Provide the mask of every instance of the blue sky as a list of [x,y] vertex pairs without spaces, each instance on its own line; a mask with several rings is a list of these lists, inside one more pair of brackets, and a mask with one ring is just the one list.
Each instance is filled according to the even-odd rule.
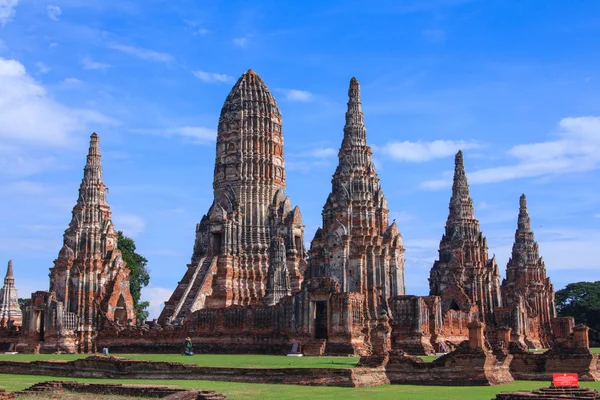
[[407,292],[427,295],[429,270],[434,261],[448,211],[453,155],[462,147],[478,220],[503,273],[514,237],[520,193],[526,193],[534,231],[556,290],[575,280],[600,280],[597,250],[600,239],[600,50],[600,2],[593,0],[571,2],[476,0],[384,1],[252,1],[0,0],[0,260],[14,259],[16,283],[22,297],[48,288],[48,271],[59,251],[81,180],[89,136],[94,130],[100,135],[105,181],[116,227],[135,239],[139,252],[148,259],[152,280],[143,297],[151,300],[153,317],[182,276],[192,253],[195,226],[211,204],[216,129],[221,106],[237,77],[252,67],[273,91],[282,112],[288,189],[293,204],[302,207],[308,244],[320,223],[320,212],[329,192],[341,140],[349,79],[355,75],[360,82],[368,136],[385,194],[405,240]]

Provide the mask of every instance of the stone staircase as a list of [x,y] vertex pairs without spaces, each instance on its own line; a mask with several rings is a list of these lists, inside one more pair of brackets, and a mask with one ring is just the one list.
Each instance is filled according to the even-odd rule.
[[304,355],[309,356],[322,356],[325,352],[326,345],[327,341],[326,339],[313,339],[303,345],[303,351]]
[[185,299],[180,307],[176,316],[177,319],[183,318],[184,320],[188,315],[198,296],[200,288],[202,287],[205,281],[209,271],[212,265],[214,258],[209,257],[204,259],[199,267],[197,273],[193,276],[193,281],[189,290],[187,291]]

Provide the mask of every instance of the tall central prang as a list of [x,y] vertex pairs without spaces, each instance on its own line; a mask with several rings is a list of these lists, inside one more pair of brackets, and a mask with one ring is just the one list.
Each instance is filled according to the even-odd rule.
[[197,226],[193,255],[186,274],[167,303],[159,319],[160,323],[185,319],[191,312],[205,307],[218,308],[234,305],[274,305],[283,297],[299,290],[305,268],[305,254],[302,217],[298,207],[293,208],[289,199],[285,194],[285,168],[283,152],[282,118],[273,95],[260,77],[251,69],[239,78],[227,97],[221,112],[218,129],[213,187],[214,199],[208,212]]

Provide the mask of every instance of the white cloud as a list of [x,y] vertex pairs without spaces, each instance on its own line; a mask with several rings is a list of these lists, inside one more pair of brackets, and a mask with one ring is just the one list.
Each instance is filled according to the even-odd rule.
[[59,167],[59,162],[55,157],[49,156],[37,156],[25,154],[19,149],[15,147],[15,150],[5,154],[0,150],[0,176],[10,178],[20,178],[55,169]]
[[36,64],[37,70],[38,68],[38,73],[43,74],[49,73],[50,69],[45,63],[41,62],[37,62]]
[[596,214],[593,216],[596,218],[600,218],[600,213]]
[[234,78],[225,74],[204,72],[206,71],[197,70],[192,72],[194,76],[203,81],[209,83],[226,83],[233,82]]
[[127,54],[133,55],[139,58],[146,60],[161,62],[169,62],[173,60],[173,57],[169,54],[141,48],[130,46],[118,44],[110,44],[109,47]]
[[15,9],[19,2],[19,0],[0,0],[0,25],[4,25],[12,19],[16,12]]
[[58,21],[60,16],[62,15],[62,11],[60,7],[55,5],[48,5],[47,8],[47,14],[48,16],[51,20]]
[[71,85],[77,85],[82,83],[82,81],[76,78],[70,77],[65,79],[64,79],[63,83]]
[[292,154],[289,156],[293,157],[326,158],[335,157],[338,153],[337,149],[332,148],[317,148],[299,153]]
[[283,89],[277,88],[276,91],[284,94],[286,100],[292,101],[307,102],[312,100],[313,96],[311,92],[295,89]]
[[470,141],[437,140],[430,142],[423,142],[419,141],[415,142],[406,141],[400,142],[390,142],[383,146],[373,146],[374,150],[382,154],[395,160],[409,162],[424,162],[440,158],[454,156],[459,149],[464,150],[478,148],[482,146],[480,144]]
[[28,196],[33,195],[35,196],[49,193],[49,187],[40,182],[28,181],[24,180],[11,183],[3,187],[8,191],[14,195],[24,195]]
[[112,219],[116,230],[122,231],[125,236],[131,237],[135,237],[144,230],[145,226],[145,222],[143,218],[137,215],[125,213],[121,213],[113,212]]
[[201,28],[203,29],[198,29],[196,32],[197,35],[204,36],[212,32],[209,31],[211,30],[205,29]]
[[9,140],[39,146],[64,146],[73,142],[73,137],[89,130],[87,126],[96,125],[116,124],[116,121],[94,110],[88,109],[69,108],[57,102],[48,95],[47,90],[27,73],[25,67],[16,60],[0,58],[0,112],[0,140]]
[[297,153],[291,153],[287,155],[286,167],[288,170],[292,170],[306,172],[314,168],[325,168],[330,166],[338,153],[337,149],[319,147]]
[[163,129],[137,129],[131,130],[131,132],[141,134],[147,134],[169,136],[180,136],[191,140],[196,144],[205,145],[213,143],[216,141],[217,132],[215,129],[198,126],[183,126],[183,127]]
[[194,139],[197,143],[202,144],[206,144],[211,143],[216,141],[217,131],[214,129],[204,127],[188,126],[178,128],[168,129],[164,132],[169,135],[178,135]]
[[[482,169],[468,174],[469,183],[476,184],[493,183],[522,178],[540,178],[569,173],[583,172],[598,169],[600,165],[600,117],[592,116],[565,118],[560,121],[556,140],[536,143],[516,145],[507,151],[507,155],[514,160],[512,164]],[[451,186],[451,178],[422,182],[422,188],[434,189],[445,188]]]
[[249,38],[247,37],[239,37],[241,38],[236,38],[232,39],[232,43],[237,46],[243,48],[245,48],[247,45],[249,41]]
[[157,319],[164,306],[164,302],[168,300],[173,292],[173,290],[165,288],[155,287],[151,284],[148,286],[143,288],[141,296],[143,301],[149,301],[150,305],[148,309],[149,313],[148,320]]
[[88,55],[81,60],[84,69],[91,70],[104,70],[109,68],[110,66],[109,64],[93,61]]

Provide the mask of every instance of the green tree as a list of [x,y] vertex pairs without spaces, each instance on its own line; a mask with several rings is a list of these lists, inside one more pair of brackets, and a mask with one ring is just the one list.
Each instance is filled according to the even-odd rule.
[[30,298],[18,298],[18,304],[22,310],[25,305],[25,304],[31,300]]
[[134,303],[137,319],[144,320],[148,318],[149,313],[147,309],[150,303],[146,301],[140,301],[142,288],[148,285],[150,280],[149,272],[146,267],[147,263],[147,259],[136,252],[136,246],[132,239],[125,236],[122,231],[118,231],[118,247],[122,254],[123,259],[126,263],[126,267],[131,271],[130,276],[130,290]]
[[594,282],[580,282],[568,284],[565,288],[558,291],[555,298],[557,309],[557,313],[561,316],[573,316],[577,324],[582,323],[590,327],[590,341],[596,345],[600,343],[600,281]]

